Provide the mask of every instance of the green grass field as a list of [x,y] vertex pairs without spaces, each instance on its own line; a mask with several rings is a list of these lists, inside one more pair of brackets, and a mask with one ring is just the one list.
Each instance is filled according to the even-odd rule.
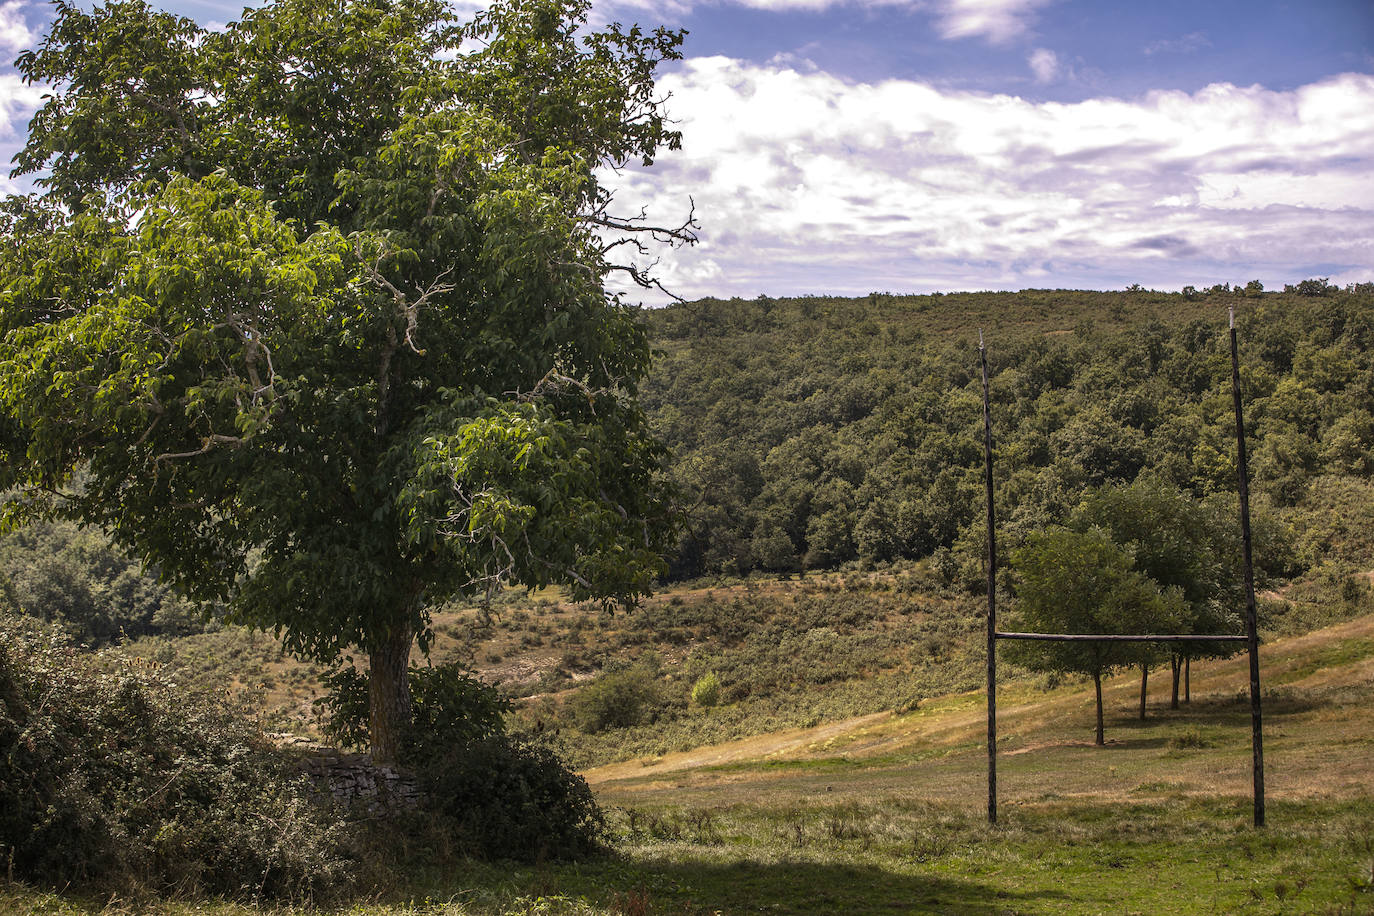
[[[1091,746],[1091,689],[1081,682],[1041,690],[1029,678],[1005,684],[999,727],[1000,819],[994,828],[985,819],[984,703],[979,691],[931,699],[904,713],[883,712],[604,765],[585,772],[608,811],[617,839],[615,856],[587,864],[516,867],[465,862],[409,870],[390,887],[342,911],[355,914],[929,913],[1374,913],[1374,654],[1374,616],[1366,615],[1313,633],[1274,640],[1263,649],[1268,827],[1251,827],[1249,714],[1243,659],[1194,665],[1191,705],[1169,710],[1167,677],[1156,677],[1146,720],[1136,719],[1139,680],[1125,674],[1108,684],[1107,747]],[[0,912],[244,914],[252,909],[209,901],[86,900],[9,884],[0,893]]]

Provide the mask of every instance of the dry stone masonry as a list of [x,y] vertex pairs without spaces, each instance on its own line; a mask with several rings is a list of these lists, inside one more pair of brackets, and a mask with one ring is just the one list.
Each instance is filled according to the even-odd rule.
[[417,783],[411,775],[388,766],[375,766],[368,754],[345,754],[337,749],[312,743],[299,737],[279,736],[285,739],[282,743],[301,752],[299,767],[322,792],[326,792],[338,803],[346,807],[359,807],[370,812],[416,808],[423,796]]

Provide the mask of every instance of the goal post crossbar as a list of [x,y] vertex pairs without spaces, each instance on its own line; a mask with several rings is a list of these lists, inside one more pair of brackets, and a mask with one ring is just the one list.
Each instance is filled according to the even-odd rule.
[[1135,642],[1248,642],[1248,636],[1242,635],[1165,634],[1056,634],[997,631],[994,635],[995,639],[1053,641]]
[[1080,642],[1247,643],[1249,668],[1252,731],[1253,822],[1257,828],[1266,825],[1258,625],[1255,595],[1249,503],[1249,478],[1242,405],[1237,337],[1233,307],[1228,316],[1232,389],[1237,447],[1237,467],[1242,553],[1242,570],[1246,603],[1246,635],[1164,634],[1052,634],[997,631],[996,622],[997,561],[992,436],[987,353],[980,328],[978,346],[983,392],[983,421],[987,520],[986,563],[987,593],[987,692],[988,822],[997,823],[996,644],[998,639]]

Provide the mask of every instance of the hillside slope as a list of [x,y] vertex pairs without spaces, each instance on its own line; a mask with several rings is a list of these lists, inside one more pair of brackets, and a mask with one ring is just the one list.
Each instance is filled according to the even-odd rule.
[[[1092,746],[1092,689],[1086,682],[1041,691],[1025,680],[1005,685],[998,695],[1001,798],[1012,805],[1070,797],[1135,799],[1244,796],[1250,791],[1250,735],[1247,661],[1242,657],[1193,665],[1191,704],[1169,710],[1167,679],[1157,679],[1145,722],[1136,718],[1139,679],[1127,674],[1107,684],[1108,746]],[[801,794],[871,798],[876,791],[977,807],[984,797],[986,707],[981,691],[936,698],[905,714],[883,713],[590,769],[584,774],[604,798],[619,803],[719,804]],[[1368,797],[1374,789],[1374,718],[1367,715],[1374,698],[1374,613],[1306,634],[1277,639],[1261,647],[1261,666],[1264,695],[1266,776],[1270,798],[1287,800]]]
[[[1304,295],[1217,289],[1206,295],[1038,290],[1009,293],[698,301],[644,314],[660,357],[642,393],[656,429],[674,451],[672,470],[689,506],[689,527],[673,562],[674,576],[810,569],[953,554],[953,566],[967,565],[981,546],[982,395],[977,346],[980,329],[987,341],[997,458],[997,495],[1009,548],[1026,532],[1062,518],[1090,486],[1151,475],[1201,497],[1235,491],[1227,309],[1236,308],[1257,506],[1302,523],[1353,510],[1368,522],[1374,456],[1374,293],[1316,285]],[[1299,556],[1320,554],[1324,545],[1311,538],[1296,545]],[[1370,537],[1353,538],[1369,560]]]

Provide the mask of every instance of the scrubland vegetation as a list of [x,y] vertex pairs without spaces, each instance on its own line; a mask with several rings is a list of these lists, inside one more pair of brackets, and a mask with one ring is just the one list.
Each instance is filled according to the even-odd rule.
[[[690,510],[672,581],[636,608],[614,612],[569,602],[559,590],[503,594],[487,605],[433,607],[430,683],[460,715],[427,729],[469,748],[464,768],[443,759],[432,776],[450,826],[416,823],[395,834],[307,806],[286,754],[227,711],[171,717],[206,689],[256,712],[266,729],[357,743],[361,703],[355,674],[295,660],[273,638],[196,614],[91,531],[60,525],[20,530],[0,542],[7,603],[67,635],[13,623],[30,649],[5,655],[11,734],[36,734],[11,699],[36,696],[39,671],[91,710],[54,716],[123,760],[144,760],[115,791],[94,788],[107,751],[22,771],[53,776],[49,797],[89,812],[91,828],[49,817],[49,829],[85,845],[74,889],[17,848],[0,908],[49,912],[238,910],[268,897],[383,913],[1027,912],[1145,911],[1362,913],[1374,908],[1371,675],[1374,658],[1374,485],[1371,481],[1374,305],[1367,292],[1319,288],[1288,294],[1049,293],[692,303],[645,317],[665,355],[647,386],[651,422],[676,448],[672,467]],[[1248,702],[1240,659],[1196,660],[1189,702],[1170,710],[1168,677],[1155,679],[1143,721],[1133,675],[1106,676],[1106,746],[1092,749],[1092,681],[1007,656],[1002,748],[1003,824],[983,822],[980,427],[971,326],[984,325],[993,366],[998,506],[1007,565],[998,584],[1012,620],[1025,582],[1013,560],[1041,531],[1096,531],[1159,593],[1213,576],[1223,584],[1185,597],[1217,610],[1234,607],[1233,469],[1221,334],[1226,304],[1239,307],[1261,570],[1270,827],[1248,827]],[[1122,498],[1159,492],[1199,513],[1189,531],[1214,564],[1169,574],[1146,532],[1129,530]],[[481,855],[522,858],[554,829],[516,830],[542,784],[559,787],[589,841],[616,850],[566,865],[538,853],[528,865],[485,865]],[[552,752],[584,773],[600,807],[568,781]],[[498,844],[462,817],[472,813],[513,830]],[[63,637],[104,648],[94,657],[65,645]],[[74,752],[55,737],[32,754]],[[192,848],[247,851],[196,860]],[[478,804],[494,796],[516,800],[514,809]],[[518,774],[503,787],[480,774]]]
[[[1169,294],[1144,289],[697,301],[644,312],[604,288],[613,272],[653,289],[653,270],[613,258],[695,240],[695,220],[652,227],[602,180],[682,144],[653,81],[658,66],[681,58],[682,31],[590,25],[583,0],[499,1],[470,21],[443,0],[378,4],[275,0],[220,30],[119,0],[91,8],[59,2],[45,37],[15,67],[46,93],[15,163],[35,188],[0,205],[0,911],[472,913],[1000,912],[1369,912],[1374,901],[1371,684],[1374,645],[1374,288],[1309,279],[1272,294],[1254,283]],[[1013,624],[1220,636],[1237,628],[1236,472],[1224,314],[1237,309],[1251,451],[1271,770],[1271,826],[1249,828],[1241,665],[1219,644],[1194,651],[1182,702],[1137,692],[1122,668],[1184,661],[1154,653],[1006,653],[1001,823],[982,821],[982,422],[976,332],[989,342],[1000,556],[994,584]],[[336,800],[301,757],[343,747],[412,779],[399,799]]]

